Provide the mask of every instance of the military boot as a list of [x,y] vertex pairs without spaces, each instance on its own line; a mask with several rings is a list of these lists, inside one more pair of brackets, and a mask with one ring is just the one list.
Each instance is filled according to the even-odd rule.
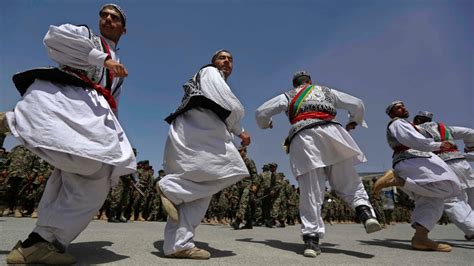
[[254,222],[250,219],[246,221],[246,224],[240,229],[253,229],[253,224]]
[[14,217],[17,218],[22,218],[23,216],[23,215],[20,208],[15,208],[14,211]]
[[120,214],[117,218],[118,221],[122,223],[127,223],[127,219],[123,216],[121,215]]
[[356,214],[360,221],[364,226],[366,231],[366,233],[372,233],[378,231],[382,229],[381,226],[374,215],[373,216],[372,211],[368,206],[364,205],[360,205],[355,208]]
[[275,224],[276,224],[274,219],[269,219],[265,221],[265,226],[269,228],[275,228]]
[[107,220],[110,223],[116,223],[120,222],[116,219],[116,215],[115,211],[111,210],[109,210],[109,216]]
[[138,221],[146,221],[146,219],[144,219],[142,213],[140,212],[138,217],[137,220]]
[[106,215],[104,211],[103,214],[102,212],[99,219],[102,220],[108,220],[107,216]]
[[235,221],[230,224],[235,230],[236,230],[240,229],[240,225],[242,221],[240,218],[236,218]]
[[286,221],[280,220],[278,225],[276,226],[279,228],[285,228],[286,227],[285,222]]
[[305,244],[304,247],[304,256],[307,257],[317,257],[321,252],[321,250],[319,246],[319,236],[317,235],[303,235],[303,240]]
[[6,208],[3,212],[3,216],[8,216],[12,214],[13,212],[10,208]]

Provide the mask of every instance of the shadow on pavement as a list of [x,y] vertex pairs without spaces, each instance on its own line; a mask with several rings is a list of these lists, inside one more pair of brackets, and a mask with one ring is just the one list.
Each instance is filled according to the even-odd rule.
[[[358,241],[364,244],[382,246],[392,248],[402,249],[409,250],[413,250],[411,247],[411,240],[401,239],[376,239],[372,240],[360,240]],[[432,239],[435,240],[435,241],[448,244],[456,248],[470,249],[474,249],[474,242],[470,246],[470,241],[458,239]]]
[[374,239],[372,240],[358,240],[359,242],[363,244],[377,246],[381,246],[391,248],[401,249],[408,250],[412,250],[411,245],[411,240],[390,239]]
[[[209,244],[204,242],[195,241],[195,243],[196,247],[204,249],[210,252],[211,254],[211,258],[229,257],[237,255],[232,251],[226,250],[220,250],[209,246]],[[165,256],[163,252],[163,240],[160,240],[153,243],[154,247],[159,251],[153,252],[150,253],[159,257],[164,258],[165,258]]]
[[[281,249],[287,251],[292,251],[298,254],[302,255],[304,246],[303,243],[295,243],[283,242],[279,240],[275,240],[255,241],[250,238],[246,238],[242,239],[236,239],[236,241],[263,244],[274,248]],[[322,253],[343,254],[360,258],[373,258],[375,255],[354,251],[346,250],[335,248],[336,244],[326,243],[321,243],[320,245]]]
[[129,258],[129,256],[120,255],[112,251],[105,248],[106,247],[111,246],[115,243],[108,241],[97,241],[93,242],[87,242],[75,243],[71,244],[67,251],[76,257],[78,261],[77,264],[82,265],[80,264],[87,265],[98,264],[109,263]]
[[441,240],[437,240],[437,241],[449,244],[450,245],[453,247],[467,249],[474,249],[474,241],[470,240],[460,239],[443,239]]

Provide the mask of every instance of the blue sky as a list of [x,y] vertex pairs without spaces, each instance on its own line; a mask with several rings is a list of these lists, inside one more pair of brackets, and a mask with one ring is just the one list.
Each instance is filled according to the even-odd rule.
[[[119,55],[130,73],[125,82],[119,109],[121,123],[133,145],[139,150],[138,160],[149,159],[156,169],[160,169],[168,127],[163,119],[177,107],[182,96],[181,85],[203,65],[208,63],[214,51],[223,48],[230,50],[234,57],[234,71],[228,82],[247,110],[243,125],[251,135],[253,142],[249,148],[249,154],[260,168],[264,162],[278,162],[281,170],[294,182],[288,163],[288,158],[281,148],[281,144],[287,133],[289,125],[284,114],[275,117],[273,130],[259,130],[254,119],[254,110],[266,100],[291,88],[291,77],[295,71],[305,69],[311,72],[314,82],[329,86],[361,98],[365,103],[368,129],[358,128],[351,133],[368,158],[368,162],[356,167],[360,171],[381,171],[391,166],[391,153],[385,141],[385,130],[388,119],[384,112],[385,106],[394,99],[404,100],[412,115],[422,109],[435,112],[435,119],[450,125],[474,127],[473,87],[474,5],[470,0],[446,1],[355,0],[315,1],[292,0],[278,1],[229,1],[205,0],[151,1],[116,1],[127,13],[127,33],[119,43]],[[34,67],[55,65],[47,56],[42,41],[49,25],[58,25],[63,23],[86,24],[98,31],[98,11],[105,1],[42,1],[9,0],[0,2],[0,110],[12,109],[20,98],[11,81],[12,74]],[[18,143],[10,136],[5,143],[9,149]],[[346,112],[341,110],[338,114],[339,121],[346,122]]]

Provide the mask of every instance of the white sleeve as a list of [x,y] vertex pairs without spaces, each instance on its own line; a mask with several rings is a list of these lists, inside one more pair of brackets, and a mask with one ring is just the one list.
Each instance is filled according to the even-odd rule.
[[102,66],[108,54],[96,49],[93,43],[89,38],[90,33],[88,28],[84,26],[77,26],[69,24],[65,24],[60,26],[50,26],[48,31],[45,36],[43,41],[47,49],[48,55],[54,61],[61,65],[66,65],[78,69],[87,70],[94,66]]
[[342,109],[347,110],[349,114],[349,122],[356,122],[357,124],[367,128],[367,125],[364,119],[365,113],[365,107],[363,101],[360,99],[345,93],[338,91],[332,88],[331,91],[336,97],[335,107]]
[[218,70],[214,67],[207,67],[202,69],[200,73],[200,85],[204,96],[218,104],[222,107],[232,112],[230,114],[226,119],[226,124],[229,131],[236,135],[240,135],[244,130],[240,123],[245,113],[242,105],[225,81]]
[[454,139],[461,139],[469,146],[473,146],[474,144],[474,129],[463,127],[454,126],[450,126],[448,127]]
[[388,127],[393,136],[402,144],[408,147],[416,150],[429,152],[439,150],[440,148],[441,142],[436,142],[431,138],[426,138],[415,129],[414,126],[407,121],[403,119],[397,119]]
[[258,126],[263,129],[269,128],[270,122],[272,121],[271,117],[282,112],[286,111],[289,103],[287,97],[283,94],[281,94],[267,101],[259,107],[257,109],[255,113],[255,118]]

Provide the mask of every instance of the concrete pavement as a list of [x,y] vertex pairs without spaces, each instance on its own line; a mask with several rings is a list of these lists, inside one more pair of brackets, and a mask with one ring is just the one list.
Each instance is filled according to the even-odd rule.
[[[209,250],[213,257],[207,261],[180,260],[164,258],[162,251],[164,222],[131,222],[124,224],[113,224],[102,221],[93,221],[89,226],[69,247],[69,252],[78,258],[78,265],[105,264],[112,265],[204,265],[315,265],[402,265],[474,265],[474,241],[466,241],[461,231],[453,225],[443,226],[438,225],[430,235],[434,239],[453,244],[453,251],[449,253],[413,251],[409,246],[413,231],[408,224],[397,224],[381,231],[367,235],[360,224],[338,224],[326,227],[326,237],[321,242],[322,254],[316,258],[306,258],[302,256],[303,244],[299,234],[299,226],[273,229],[262,227],[256,227],[252,230],[234,230],[229,226],[204,224],[198,227],[195,239],[197,246]],[[6,255],[19,239],[24,240],[34,227],[35,219],[26,218],[0,217],[1,240],[0,245],[0,264],[5,264]]]

